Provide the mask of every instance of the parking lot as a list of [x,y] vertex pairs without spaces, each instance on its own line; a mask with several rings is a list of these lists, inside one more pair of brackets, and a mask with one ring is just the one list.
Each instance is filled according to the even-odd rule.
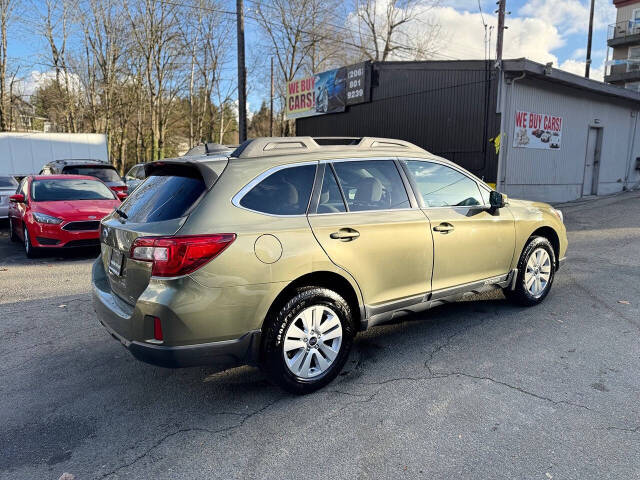
[[375,328],[359,336],[343,373],[325,389],[303,398],[289,395],[268,383],[258,369],[246,367],[218,373],[206,368],[167,370],[138,362],[98,324],[91,305],[89,274],[96,250],[52,254],[28,261],[20,245],[9,243],[6,222],[0,225],[0,475],[1,479],[57,479],[66,471],[77,479],[192,478],[496,478],[543,479],[640,478],[640,462],[640,191],[563,206],[570,239],[567,266],[559,272],[549,297],[540,305],[528,310],[510,305],[499,292],[435,309],[390,326]]

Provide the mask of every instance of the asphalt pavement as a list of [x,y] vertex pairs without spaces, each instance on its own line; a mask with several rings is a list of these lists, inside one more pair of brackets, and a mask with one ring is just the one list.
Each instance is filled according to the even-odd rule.
[[97,251],[53,253],[34,260],[27,260],[19,244],[10,244],[5,223],[0,226],[0,479],[58,479],[65,471],[79,479],[289,479],[298,478],[551,479],[640,479],[640,191],[563,206],[570,241],[567,266],[558,272],[552,291],[543,304],[529,309],[513,306],[498,292],[437,308],[393,325],[376,328],[358,336],[344,372],[325,389],[305,397],[290,396],[268,382],[257,368],[243,367],[218,373],[206,368],[168,370],[140,363],[105,332],[94,315],[90,297],[90,267]]

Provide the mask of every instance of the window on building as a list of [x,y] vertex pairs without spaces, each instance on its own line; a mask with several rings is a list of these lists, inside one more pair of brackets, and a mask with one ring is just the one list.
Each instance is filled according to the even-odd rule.
[[628,57],[627,70],[628,72],[633,71],[640,71],[640,46],[633,46],[628,48]]
[[640,92],[640,81],[636,82],[630,82],[625,84],[625,88],[633,91]]

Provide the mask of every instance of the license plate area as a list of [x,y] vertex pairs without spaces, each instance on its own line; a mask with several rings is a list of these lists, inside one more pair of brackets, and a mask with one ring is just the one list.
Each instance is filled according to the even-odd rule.
[[114,275],[119,277],[122,273],[122,269],[124,256],[119,250],[115,249],[111,249],[111,253],[109,261],[109,272]]

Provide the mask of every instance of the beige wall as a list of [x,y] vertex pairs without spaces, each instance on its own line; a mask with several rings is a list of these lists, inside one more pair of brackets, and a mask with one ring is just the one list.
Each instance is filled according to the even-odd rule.
[[632,4],[617,8],[617,16],[616,23],[630,20],[632,13],[634,9],[640,9],[640,0]]

